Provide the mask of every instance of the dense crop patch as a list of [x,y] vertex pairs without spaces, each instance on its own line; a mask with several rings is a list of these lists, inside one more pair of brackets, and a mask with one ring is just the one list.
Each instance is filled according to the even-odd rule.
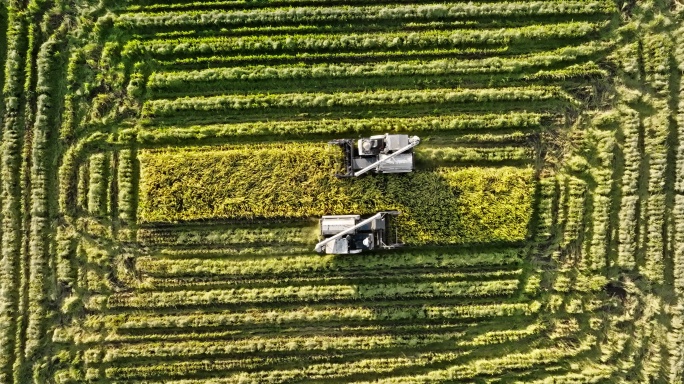
[[140,154],[141,174],[139,217],[142,222],[155,222],[220,218],[303,218],[351,212],[369,214],[381,210],[399,210],[405,213],[399,220],[397,229],[405,242],[412,244],[423,243],[512,242],[524,240],[531,215],[532,182],[533,170],[529,168],[442,168],[408,175],[362,179],[354,183],[336,179],[333,171],[340,169],[341,153],[337,148],[306,144],[261,147],[247,146],[241,148],[144,152]]
[[[333,0],[212,1],[155,0],[87,2],[0,1],[0,134],[0,383],[342,383],[510,382],[529,383],[622,382],[678,383],[684,376],[684,295],[684,146],[684,120],[680,105],[683,51],[680,3],[656,0],[634,2],[599,0],[432,2]],[[396,229],[406,248],[360,255],[318,255],[311,251],[317,239],[316,217],[334,213],[368,213],[389,209],[402,210]],[[387,132],[419,134],[415,173],[346,180],[333,178],[341,160],[339,149],[324,144],[330,139]]]

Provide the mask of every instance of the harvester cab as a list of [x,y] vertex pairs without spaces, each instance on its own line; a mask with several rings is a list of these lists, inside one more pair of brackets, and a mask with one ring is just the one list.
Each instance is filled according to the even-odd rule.
[[396,235],[391,239],[390,217],[398,216],[400,211],[383,211],[363,220],[360,215],[337,215],[323,216],[320,220],[320,233],[323,238],[315,247],[315,252],[330,254],[352,254],[379,249],[389,249],[401,246]]
[[385,134],[359,139],[355,145],[353,139],[336,139],[328,143],[340,146],[344,152],[344,165],[345,173],[335,175],[340,178],[351,177],[358,177],[372,170],[377,173],[407,173],[412,171],[414,167],[413,148],[420,143],[419,137],[400,134]]

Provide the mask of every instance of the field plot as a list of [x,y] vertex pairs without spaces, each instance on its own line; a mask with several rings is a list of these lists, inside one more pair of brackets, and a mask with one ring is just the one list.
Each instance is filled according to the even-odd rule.
[[[679,2],[584,0],[436,2],[333,0],[208,1],[160,0],[45,2],[0,1],[0,29],[2,160],[0,164],[0,383],[408,383],[465,382],[510,383],[681,382],[684,376],[684,114],[680,109],[684,48]],[[394,229],[406,246],[398,250],[350,255],[316,255],[317,217],[327,214],[365,214],[394,209],[402,211]],[[342,152],[326,142],[334,138],[354,138],[387,132],[419,135],[415,173],[338,180]]]
[[140,155],[141,176],[139,206],[139,222],[155,222],[220,218],[307,218],[346,213],[370,214],[382,210],[394,209],[403,212],[397,224],[403,242],[411,245],[428,243],[439,244],[486,242],[524,241],[532,212],[533,172],[532,168],[441,168],[398,177],[363,178],[353,183],[336,179],[333,172],[341,169],[341,154],[338,148],[306,144],[295,144],[264,147],[249,146],[220,150],[211,148],[156,152],[142,151]]

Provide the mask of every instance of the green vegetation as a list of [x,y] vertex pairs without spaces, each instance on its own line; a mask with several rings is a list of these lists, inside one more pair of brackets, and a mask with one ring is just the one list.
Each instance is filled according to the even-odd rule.
[[[0,384],[141,383],[426,383],[445,382],[554,383],[680,383],[684,377],[684,116],[682,101],[684,62],[684,9],[678,1],[559,0],[455,2],[451,3],[348,0],[182,1],[84,2],[0,0],[0,135]],[[316,218],[326,214],[369,213],[400,209],[396,230],[406,248],[358,255],[318,255],[311,251],[318,238]],[[342,152],[326,143],[330,138],[357,137],[388,132],[420,135],[415,173],[337,180]]]

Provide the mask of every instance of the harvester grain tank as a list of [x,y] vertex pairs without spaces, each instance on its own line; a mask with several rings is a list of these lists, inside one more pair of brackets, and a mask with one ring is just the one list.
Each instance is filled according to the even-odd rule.
[[320,253],[335,254],[351,254],[380,249],[391,249],[401,246],[395,234],[392,242],[391,237],[390,218],[400,215],[399,211],[383,211],[363,220],[360,215],[335,215],[323,216],[319,222],[322,239],[315,247],[315,251]]
[[383,134],[359,139],[355,145],[353,139],[336,139],[328,143],[340,146],[344,152],[344,165],[345,173],[335,175],[339,177],[358,177],[370,171],[378,173],[410,173],[414,168],[413,148],[420,143],[419,137],[402,134]]

